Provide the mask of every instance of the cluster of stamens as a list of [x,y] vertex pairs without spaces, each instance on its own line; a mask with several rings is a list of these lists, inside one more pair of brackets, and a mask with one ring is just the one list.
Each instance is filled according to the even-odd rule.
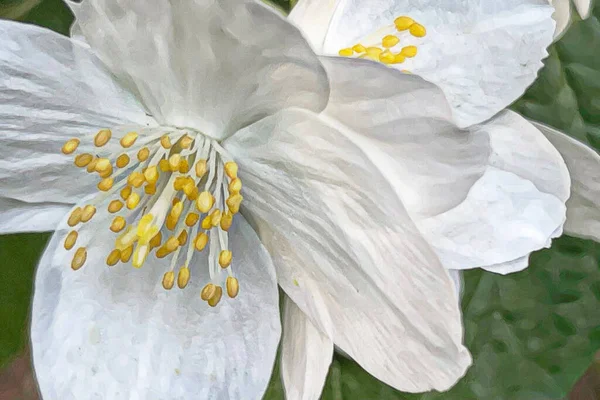
[[[234,277],[231,263],[233,255],[228,246],[228,232],[243,200],[241,193],[242,183],[238,175],[238,166],[217,142],[198,133],[171,130],[167,133],[143,136],[135,132],[129,132],[122,136],[119,144],[123,150],[103,157],[89,153],[76,154],[74,161],[75,165],[99,176],[98,188],[100,192],[90,203],[74,209],[66,222],[72,229],[65,238],[64,246],[67,251],[74,249],[79,236],[77,227],[93,219],[98,204],[108,202],[107,212],[114,215],[109,227],[115,237],[114,247],[107,256],[106,264],[111,267],[119,263],[130,263],[140,269],[151,254],[160,259],[171,257],[170,267],[163,277],[161,286],[170,291],[176,283],[182,290],[190,282],[190,262],[195,253],[207,252],[211,281],[201,290],[201,298],[214,308],[221,300],[224,285],[229,297],[235,298],[239,291],[238,280]],[[78,270],[85,264],[87,257],[86,247],[78,247],[72,256],[71,269]],[[104,128],[95,135],[94,144],[99,153],[112,138],[112,131]],[[64,154],[74,154],[80,143],[79,139],[69,139],[61,149]],[[223,283],[221,271],[228,273]],[[139,138],[145,143],[134,147]],[[176,275],[174,268],[181,264]]]
[[[381,40],[366,46],[359,43],[351,47],[345,48],[339,51],[339,56],[350,57],[366,58],[386,64],[402,64],[407,58],[411,58],[417,56],[417,47],[413,45],[402,46],[400,38],[395,34],[387,34]],[[394,29],[398,32],[407,32],[414,37],[419,38],[426,36],[426,30],[424,26],[416,22],[411,18],[407,16],[402,16],[395,19],[394,24]]]

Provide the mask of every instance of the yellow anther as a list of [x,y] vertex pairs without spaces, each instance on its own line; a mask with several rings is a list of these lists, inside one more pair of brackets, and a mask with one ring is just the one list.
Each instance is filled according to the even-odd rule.
[[149,253],[150,248],[148,243],[138,243],[133,254],[132,265],[133,267],[137,268],[141,268],[143,265]]
[[110,253],[107,258],[106,263],[108,266],[112,266],[116,265],[121,258],[121,250],[115,249],[113,249]]
[[196,175],[198,178],[202,178],[207,171],[207,161],[204,159],[200,160],[195,164],[195,171]]
[[195,201],[198,197],[199,192],[193,180],[190,180],[183,188],[183,190],[187,197],[190,201]]
[[149,242],[150,246],[152,249],[160,246],[161,244],[162,239],[162,235],[159,231]]
[[183,210],[183,206],[184,206],[183,202],[180,201],[173,205],[171,211],[170,210],[170,215],[175,218],[179,218]]
[[231,276],[228,276],[226,280],[226,287],[228,295],[230,298],[234,298],[238,295],[239,291],[239,284],[237,279]]
[[81,268],[85,262],[87,258],[87,252],[85,247],[81,247],[76,250],[71,263],[71,267],[73,270],[77,270]]
[[239,211],[240,206],[243,200],[243,196],[239,194],[233,194],[235,195],[229,197],[226,201],[226,203],[230,211],[234,214],[238,213]]
[[409,29],[415,22],[413,19],[407,16],[403,16],[396,18],[394,21],[395,26],[398,31],[403,31]]
[[172,206],[174,206],[178,203],[182,201],[177,197],[174,197],[172,200]]
[[71,213],[67,221],[67,224],[71,227],[72,227],[80,223],[81,221],[82,212],[82,208],[80,207],[76,207]]
[[99,159],[100,158],[94,157],[92,157],[92,159],[87,166],[87,172],[90,173],[95,172],[95,168],[96,164]]
[[220,286],[216,286],[214,294],[208,299],[208,304],[212,307],[216,307],[220,301],[222,296],[222,289]]
[[201,225],[202,229],[207,230],[211,228],[212,226],[212,219],[210,215],[208,215],[202,220]]
[[411,58],[417,55],[417,47],[412,45],[411,46],[407,46],[403,48],[402,47],[401,54],[406,57]]
[[170,156],[168,160],[169,165],[169,169],[174,172],[178,171],[179,170],[179,166],[181,159],[181,158],[180,154],[174,154]]
[[91,154],[85,153],[83,154],[77,155],[74,160],[74,164],[78,167],[84,167],[90,164],[90,163],[94,158]]
[[153,184],[157,182],[159,177],[159,174],[157,166],[153,165],[154,166],[149,167],[145,170],[143,174],[145,178],[145,179],[148,183]]
[[196,201],[196,206],[198,210],[202,213],[206,213],[213,207],[214,203],[214,198],[210,192],[206,191],[199,193],[197,200]]
[[177,240],[178,238],[179,245],[183,247],[187,242],[188,238],[188,234],[186,230],[182,230],[178,236]]
[[83,223],[87,222],[92,219],[96,212],[96,208],[92,205],[87,205],[82,209],[81,218],[81,222]]
[[98,184],[97,186],[100,191],[107,191],[111,189],[114,183],[114,179],[112,177],[109,177],[102,179]]
[[242,181],[238,178],[236,178],[232,180],[231,181],[228,188],[230,193],[231,194],[238,193],[241,191],[242,187]]
[[163,288],[166,290],[170,290],[173,288],[174,284],[174,273],[173,271],[169,271],[164,274],[162,282]]
[[160,227],[156,225],[152,225],[144,234],[144,235],[140,237],[140,242],[146,243],[150,243],[151,240],[159,233]]
[[186,287],[189,282],[190,276],[190,272],[188,267],[182,267],[179,271],[177,281],[178,286],[180,289],[184,289]]
[[133,209],[139,204],[140,198],[139,194],[138,194],[134,192],[133,191],[126,201],[126,205],[128,209],[132,210]]
[[186,134],[181,139],[179,143],[182,149],[186,149],[190,148],[191,144],[193,143],[193,139],[191,138]]
[[201,251],[205,248],[208,243],[209,239],[208,235],[206,233],[202,232],[195,237],[194,244],[196,250]]
[[159,168],[162,172],[166,172],[170,171],[170,168],[168,160],[164,159],[161,159],[159,162]]
[[210,215],[211,223],[213,227],[215,227],[219,226],[221,221],[222,215],[222,211],[219,209],[215,209]]
[[161,146],[165,149],[170,149],[172,146],[170,139],[171,138],[167,135],[163,135],[160,140]]
[[130,132],[121,138],[120,143],[122,147],[127,148],[131,147],[135,142],[137,140],[138,134],[135,132]]
[[362,53],[366,52],[366,47],[360,44],[357,44],[352,47],[352,50],[357,53]]
[[185,173],[189,172],[189,164],[187,160],[188,159],[182,159],[179,164],[178,171],[181,173]]
[[224,166],[225,172],[227,176],[231,179],[235,179],[237,177],[238,171],[238,165],[234,162],[226,162]]
[[109,203],[108,207],[108,211],[111,213],[115,213],[118,212],[122,209],[123,205],[123,202],[119,200],[113,200]]
[[126,263],[130,260],[133,253],[133,245],[130,245],[122,250],[121,251],[121,262]]
[[382,46],[386,48],[391,48],[398,44],[400,40],[399,39],[397,36],[393,35],[386,35],[382,40]]
[[207,301],[215,295],[216,291],[216,287],[214,284],[210,283],[206,285],[205,285],[201,292],[201,296],[200,294],[202,300]]
[[186,177],[176,177],[173,183],[173,188],[177,191],[183,190],[183,187],[187,184],[187,180]]
[[136,188],[138,188],[142,186],[145,181],[145,176],[143,173],[139,172],[132,172],[128,177],[127,183],[132,186]]
[[196,213],[190,213],[186,216],[185,223],[188,227],[190,227],[194,225],[198,222],[199,218],[199,215]]
[[118,168],[122,168],[126,167],[129,163],[130,161],[130,157],[126,154],[121,154],[116,160],[116,165]]
[[99,158],[96,163],[95,166],[95,171],[98,172],[103,172],[109,169],[111,166],[110,160],[106,158]]
[[376,60],[378,60],[379,56],[383,51],[381,48],[375,47],[368,47],[366,50],[366,55]]
[[219,259],[219,264],[222,268],[226,268],[231,264],[232,256],[232,252],[229,250],[223,250],[220,252]]
[[69,140],[63,145],[63,146],[61,150],[63,154],[67,154],[65,155],[72,154],[77,149],[80,143],[79,139],[74,138]]
[[126,222],[125,218],[121,216],[116,216],[113,220],[110,227],[110,230],[116,233],[121,231],[125,228]]
[[105,178],[110,177],[113,172],[113,168],[112,165],[108,165],[110,166],[106,169],[100,172],[99,171],[99,176],[103,178]]
[[232,224],[233,219],[233,215],[227,210],[222,215],[220,223],[220,226],[223,231],[228,231]]
[[177,224],[178,220],[178,218],[175,218],[170,215],[168,217],[167,215],[165,226],[166,224],[167,229],[172,230],[174,230]]
[[352,56],[354,52],[352,48],[346,48],[339,50],[339,55],[341,56],[348,57]]
[[178,245],[179,247],[179,242],[177,238],[173,236],[171,236],[165,243],[163,246],[168,252],[172,252],[177,249]]
[[401,53],[397,53],[395,56],[393,64],[399,64],[404,62],[405,60],[405,56]]
[[145,214],[140,220],[137,226],[137,230],[136,233],[138,237],[142,237],[149,231],[154,218],[152,214]]
[[137,157],[140,162],[146,161],[148,158],[150,154],[149,148],[145,147],[141,149],[140,149],[137,154]]
[[133,226],[128,226],[125,231],[119,235],[115,241],[115,248],[119,249],[123,251],[126,248],[132,245],[136,242],[138,238],[136,234],[136,231]]
[[155,254],[157,258],[161,259],[162,258],[166,257],[166,256],[171,253],[163,246],[158,249]]
[[108,129],[104,129],[99,131],[96,135],[94,139],[94,143],[96,147],[101,147],[108,143],[112,136],[112,132]]
[[388,50],[386,50],[380,54],[379,57],[379,61],[385,64],[390,64],[394,63],[395,59],[395,55],[391,52]]
[[64,249],[69,250],[73,248],[77,240],[78,236],[78,235],[77,231],[72,230],[66,237],[64,243]]
[[414,24],[410,26],[409,31],[413,36],[418,37],[422,37],[426,36],[426,30],[424,26],[417,23],[414,23]]
[[120,195],[123,200],[127,200],[131,194],[132,193],[132,189],[131,186],[126,186],[120,191]]
[[149,195],[152,195],[156,193],[156,184],[147,184],[144,188],[144,192]]

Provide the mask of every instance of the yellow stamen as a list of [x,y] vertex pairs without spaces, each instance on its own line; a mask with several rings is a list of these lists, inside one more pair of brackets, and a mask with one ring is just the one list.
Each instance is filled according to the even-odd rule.
[[80,143],[79,139],[74,138],[69,140],[63,145],[63,146],[61,150],[63,154],[68,155],[68,154],[72,154],[78,147]]
[[156,193],[156,185],[154,184],[147,184],[144,188],[144,192],[149,195],[152,195]]
[[130,259],[133,253],[133,245],[131,245],[121,250],[121,262],[125,263],[129,262]]
[[174,273],[173,271],[169,271],[164,274],[164,276],[162,282],[163,288],[166,290],[170,290],[173,288],[174,284]]
[[124,203],[119,200],[113,200],[109,203],[108,207],[108,211],[111,213],[114,213],[119,212],[122,208]]
[[69,232],[69,233],[65,239],[64,244],[64,248],[67,250],[71,250],[74,246],[77,240],[78,236],[78,232],[73,230],[74,231]]
[[426,36],[426,30],[424,26],[417,23],[414,23],[414,24],[410,26],[409,31],[413,36],[418,37],[422,37]]
[[122,147],[127,148],[131,147],[135,142],[137,140],[138,134],[135,132],[130,132],[121,138],[120,143]]
[[143,265],[149,253],[150,248],[148,243],[138,243],[135,250],[133,254],[132,266],[136,268],[141,268]]
[[238,178],[232,179],[228,187],[230,195],[231,194],[238,193],[241,191],[242,187],[242,181]]
[[339,55],[341,56],[348,57],[352,56],[354,51],[353,50],[352,48],[344,48],[339,51]]
[[166,225],[167,229],[172,230],[174,230],[177,224],[178,220],[179,219],[172,217],[174,216],[169,215],[166,220]]
[[179,242],[177,238],[173,236],[171,236],[165,243],[163,246],[167,251],[172,252],[177,249],[178,245],[179,247]]
[[182,159],[179,164],[178,171],[181,173],[185,174],[185,173],[189,172],[189,164],[187,160],[188,159]]
[[145,181],[145,177],[143,173],[139,172],[132,172],[128,177],[127,183],[132,186],[136,188],[138,188],[142,186],[142,185]]
[[83,208],[81,216],[81,222],[84,223],[89,221],[94,216],[96,212],[96,208],[92,205],[87,205]]
[[143,147],[145,148],[140,149],[137,154],[137,157],[140,162],[146,161],[148,159],[150,152],[148,148],[147,147]]
[[207,301],[215,295],[216,291],[216,287],[214,284],[210,283],[206,285],[205,285],[201,292],[201,299],[205,301]]
[[398,44],[400,40],[399,39],[397,36],[393,35],[386,35],[382,40],[382,46],[386,48],[391,48]]
[[161,244],[162,239],[162,235],[159,231],[149,242],[150,246],[152,249],[160,246]]
[[140,195],[133,191],[126,201],[126,205],[128,209],[132,210],[133,209],[139,204],[140,200]]
[[352,50],[357,53],[362,53],[366,52],[366,47],[360,44],[356,44],[356,45],[352,47]]
[[104,129],[99,131],[96,135],[94,139],[94,143],[96,147],[101,147],[108,143],[109,140],[111,139],[112,133],[109,129]]
[[114,179],[111,177],[107,177],[100,181],[97,186],[99,190],[103,191],[107,191],[111,189],[114,183]]
[[208,242],[209,238],[207,234],[203,232],[202,232],[197,235],[197,236],[194,241],[194,245],[197,251],[202,251],[206,246]]
[[216,227],[220,225],[220,223],[222,216],[222,211],[219,209],[215,209],[210,215],[210,221],[213,227]]
[[126,154],[122,154],[117,158],[116,162],[116,166],[119,168],[123,168],[125,167],[129,164],[130,160],[130,157]]
[[82,208],[80,207],[76,207],[71,213],[67,221],[67,224],[71,227],[72,227],[80,223],[81,221],[82,212]]
[[190,273],[189,268],[185,267],[182,267],[179,271],[177,281],[178,286],[180,289],[184,289],[187,285],[189,282],[190,277]]
[[211,228],[212,226],[212,220],[210,215],[208,215],[202,220],[201,225],[202,229],[207,230]]
[[229,250],[223,250],[220,252],[219,259],[219,264],[222,268],[226,268],[231,264],[232,258],[232,252]]
[[125,218],[121,216],[116,216],[113,220],[110,227],[110,230],[116,233],[121,231],[125,228],[126,222]]
[[407,46],[403,48],[402,47],[401,54],[406,57],[411,58],[417,55],[417,48],[418,47],[410,45],[412,46]]
[[87,172],[90,173],[95,172],[95,168],[96,164],[99,159],[100,158],[94,157],[92,157],[92,158],[88,165],[87,166]]
[[391,52],[388,50],[386,50],[380,54],[379,57],[379,61],[380,61],[385,64],[392,64],[395,60],[395,55]]
[[226,201],[227,206],[228,206],[230,211],[234,214],[238,213],[239,211],[240,206],[243,200],[243,196],[239,194],[235,194],[235,195],[229,197]]
[[214,204],[214,198],[210,192],[206,191],[200,193],[196,201],[196,206],[198,210],[202,213],[206,213],[211,209]]
[[160,140],[161,146],[165,149],[170,149],[172,146],[170,139],[171,138],[167,135],[163,135]]
[[216,307],[220,301],[222,296],[222,289],[220,286],[216,286],[214,294],[208,299],[208,304],[212,307]]
[[106,158],[100,158],[96,163],[95,167],[95,171],[98,172],[103,172],[109,169],[111,166],[110,160]]
[[159,172],[158,171],[157,166],[154,165],[146,169],[143,174],[145,178],[146,181],[151,184],[155,184],[158,180],[159,176]]
[[403,16],[396,18],[394,21],[395,26],[398,31],[403,31],[408,29],[415,23],[413,19],[407,16]]
[[199,215],[195,213],[190,213],[186,216],[185,223],[188,227],[190,227],[197,223],[199,219]]
[[87,258],[87,252],[85,247],[81,247],[76,250],[76,251],[71,263],[71,267],[73,270],[77,270],[81,268],[85,262]]
[[233,219],[233,215],[227,210],[222,215],[220,223],[220,226],[223,231],[228,231],[230,228],[232,224]]
[[379,56],[383,51],[383,50],[377,47],[368,47],[366,50],[366,55],[376,60],[378,60]]
[[239,284],[237,279],[231,276],[228,276],[226,282],[226,286],[228,295],[230,298],[234,298],[238,295],[239,291]]
[[182,230],[178,236],[178,239],[179,245],[183,247],[187,242],[188,238],[188,234],[186,230]]
[[82,153],[84,154],[77,155],[74,160],[74,164],[78,167],[84,167],[90,164],[94,158],[91,154],[86,153]]
[[117,264],[121,257],[121,251],[117,249],[113,249],[110,253],[107,258],[106,263],[109,266],[113,266]]
[[164,159],[161,159],[159,162],[159,168],[162,172],[166,172],[170,171],[170,168],[168,160]]
[[132,187],[130,186],[126,186],[120,191],[120,195],[123,200],[127,200],[131,194],[132,192]]
[[231,179],[235,179],[237,177],[238,169],[238,165],[234,162],[226,162],[224,166],[225,172],[227,176]]
[[182,149],[186,149],[190,148],[191,145],[193,141],[194,140],[187,135],[184,135],[181,139],[179,143]]
[[207,161],[203,159],[201,160],[200,160],[196,163],[195,168],[196,175],[198,178],[202,178],[207,171]]
[[396,64],[403,63],[405,60],[405,56],[403,54],[399,53],[398,52],[395,56],[394,60],[394,64]]
[[181,159],[181,158],[180,154],[174,154],[170,156],[168,160],[170,170],[174,172],[178,171],[179,170],[179,166]]

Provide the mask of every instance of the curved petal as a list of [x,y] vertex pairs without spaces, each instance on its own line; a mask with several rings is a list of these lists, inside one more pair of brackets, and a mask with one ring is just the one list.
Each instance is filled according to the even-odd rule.
[[[546,48],[552,43],[554,24],[551,18],[553,9],[546,0],[518,0],[500,1],[492,0],[444,1],[432,2],[428,0],[340,0],[335,10],[324,43],[322,54],[337,55],[339,50],[360,43],[366,46],[381,46],[383,37],[389,34],[398,35],[401,41],[390,49],[395,53],[410,44],[418,47],[418,55],[391,66],[400,70],[408,70],[440,86],[450,101],[455,119],[459,126],[464,127],[485,121],[517,99],[535,79],[542,64],[541,60],[547,56]],[[406,31],[398,32],[394,23],[395,18],[407,15],[426,27],[426,37],[414,37]],[[303,30],[311,28],[300,25]]]
[[[72,158],[61,154],[60,149],[67,139],[87,136],[91,139],[99,129],[121,124],[131,124],[144,125],[152,123],[142,108],[131,95],[115,84],[98,59],[87,50],[69,39],[45,29],[30,25],[0,20],[0,192],[5,204],[12,203],[14,199],[28,203],[39,203],[30,207],[40,210],[55,205],[41,206],[41,202],[64,203],[74,203],[79,199],[72,197],[74,193],[89,194],[86,188],[96,184],[85,173],[79,174],[72,164]],[[97,152],[91,141],[80,146],[79,150]],[[32,227],[27,229],[48,229],[49,225],[42,225],[44,221],[32,222]]]
[[572,180],[571,195],[567,203],[567,220],[565,224],[565,233],[591,239],[600,242],[600,156],[592,149],[574,139],[555,129],[532,121],[535,126],[542,132],[561,154],[565,161]]
[[51,231],[55,230],[58,224],[69,211],[72,207],[66,204],[52,203],[27,203],[15,200],[0,197],[0,234],[6,234],[28,232],[38,232]]
[[556,22],[556,26],[554,35],[554,39],[557,40],[564,34],[571,23],[571,0],[549,0],[552,5],[554,6],[555,10],[552,16]]
[[[337,58],[322,58],[331,79],[331,100],[324,113],[360,134],[356,141],[392,185],[420,230],[434,247],[446,267],[452,269],[473,268],[509,262],[547,245],[564,221],[565,202],[569,194],[569,179],[568,172],[559,154],[537,129],[515,113],[505,111],[490,122],[461,131],[448,121],[449,113],[442,93],[433,85],[415,76],[405,75],[375,63]],[[489,267],[505,271],[509,266]]]
[[448,270],[450,276],[455,286],[456,293],[458,302],[460,303],[461,298],[464,291],[462,273],[460,270],[454,270],[450,269],[452,270]]
[[332,361],[334,348],[332,340],[319,331],[308,318],[293,302],[290,298],[286,296],[284,304],[283,332],[281,348],[281,373],[285,391],[285,400],[319,400],[325,383],[330,365]]
[[588,18],[591,12],[592,8],[592,0],[573,0],[576,8],[580,16],[584,19]]
[[316,52],[321,53],[323,49],[324,42],[329,29],[329,25],[334,14],[339,4],[345,2],[342,0],[300,0],[289,13],[288,20],[301,29],[302,32],[307,40]]
[[283,108],[295,106],[318,111],[325,106],[328,94],[327,77],[316,57],[297,29],[267,7],[250,0],[194,1],[160,2],[148,8],[146,0],[85,0],[80,6],[73,9],[82,32],[90,45],[116,76],[141,98],[150,111],[161,124],[194,128],[216,139],[223,139],[241,127]]
[[240,166],[240,177],[244,181],[245,213],[256,226],[261,239],[273,257],[280,286],[321,331],[333,339],[334,343],[377,378],[403,391],[423,391],[433,388],[440,390],[452,386],[470,363],[470,356],[461,344],[462,327],[452,281],[429,246],[421,237],[392,188],[358,145],[353,142],[354,133],[327,117],[300,110],[287,110],[254,124],[230,138],[224,145]]
[[63,240],[67,231],[63,228],[56,232],[42,258],[36,275],[31,328],[33,362],[43,398],[68,400],[92,398],[121,400],[158,398],[169,399],[195,398],[208,399],[234,399],[261,398],[268,383],[280,336],[278,293],[272,261],[254,232],[242,218],[237,219],[230,232],[232,249],[237,256],[238,276],[242,288],[236,299],[224,299],[213,309],[200,299],[199,292],[209,278],[206,261],[191,265],[191,279],[186,289],[163,290],[160,281],[170,262],[150,256],[141,270],[121,264],[108,268],[105,263],[106,253],[112,248],[113,234],[102,224],[109,223],[108,216],[100,213],[81,228],[76,246],[87,245],[87,263],[78,271],[71,270],[70,265],[75,248],[69,252],[63,249]]

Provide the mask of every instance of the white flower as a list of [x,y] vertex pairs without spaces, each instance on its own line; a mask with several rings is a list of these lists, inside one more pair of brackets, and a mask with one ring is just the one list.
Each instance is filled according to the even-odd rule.
[[577,12],[582,19],[586,19],[590,16],[593,4],[593,0],[549,0],[551,4],[555,7],[555,11],[552,17],[556,20],[555,41],[564,34],[571,23],[571,12],[572,4],[573,2]]
[[465,372],[471,358],[462,344],[460,314],[451,280],[429,244],[418,231],[397,193],[421,197],[421,214],[432,215],[466,197],[472,182],[488,168],[492,130],[483,127],[463,132],[452,124],[449,106],[438,88],[415,76],[405,75],[362,60],[318,59],[295,28],[260,4],[239,0],[154,2],[151,8],[144,0],[87,0],[73,8],[83,44],[30,25],[0,21],[0,228],[1,232],[56,230],[37,270],[31,328],[33,360],[41,391],[45,399],[251,399],[260,398],[268,382],[280,335],[277,282],[298,308],[324,336],[374,374],[402,391],[446,390]]

